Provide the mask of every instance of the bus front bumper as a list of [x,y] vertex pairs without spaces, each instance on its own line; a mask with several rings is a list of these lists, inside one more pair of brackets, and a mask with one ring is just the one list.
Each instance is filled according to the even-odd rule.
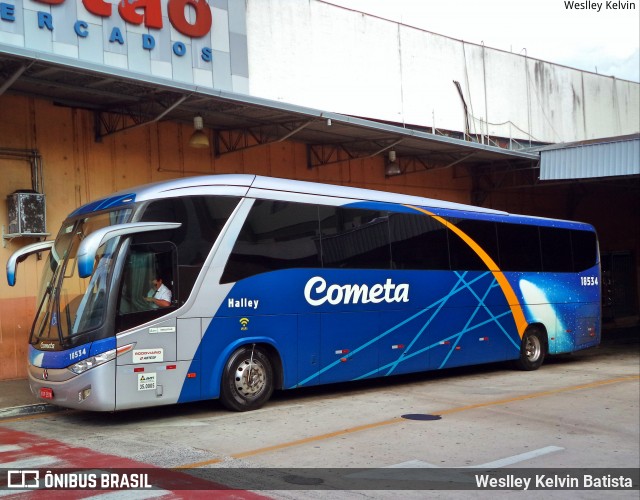
[[64,407],[95,411],[115,411],[115,359],[98,366],[78,375],[65,368],[61,369],[41,368],[30,364],[28,368],[29,383],[31,391],[35,397],[44,402]]

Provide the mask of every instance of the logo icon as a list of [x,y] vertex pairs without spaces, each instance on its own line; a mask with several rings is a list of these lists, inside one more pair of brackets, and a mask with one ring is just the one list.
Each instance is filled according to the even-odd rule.
[[248,330],[248,327],[249,319],[245,317],[244,317],[239,320],[239,321],[241,325],[241,330],[244,331]]
[[39,476],[40,472],[37,470],[10,470],[7,477],[8,481],[7,486],[9,488],[39,488]]
[[44,369],[42,375],[43,380],[48,380],[49,376],[48,370],[46,369]]

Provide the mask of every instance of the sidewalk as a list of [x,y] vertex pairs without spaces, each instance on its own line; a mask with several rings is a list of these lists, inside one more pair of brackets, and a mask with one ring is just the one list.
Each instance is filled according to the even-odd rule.
[[6,380],[0,381],[0,423],[3,418],[7,418],[51,411],[56,411],[60,408],[47,404],[37,400],[31,393],[27,379],[16,379],[14,380]]

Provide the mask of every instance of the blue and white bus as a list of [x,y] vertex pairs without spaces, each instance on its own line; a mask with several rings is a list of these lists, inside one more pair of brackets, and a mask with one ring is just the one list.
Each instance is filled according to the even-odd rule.
[[[596,233],[589,224],[516,215],[488,209],[392,193],[249,175],[216,175],[172,180],[131,189],[79,207],[64,221],[56,239],[27,246],[12,255],[6,267],[9,285],[15,284],[17,264],[31,253],[51,249],[42,280],[28,354],[30,387],[37,397],[61,406],[100,411],[110,411],[219,398],[226,407],[240,411],[256,409],[267,401],[275,389],[287,389],[468,365],[511,360],[523,370],[538,369],[547,354],[566,353],[597,345],[600,340],[600,266]],[[149,290],[160,281],[169,289],[168,307],[159,307],[148,298]]]

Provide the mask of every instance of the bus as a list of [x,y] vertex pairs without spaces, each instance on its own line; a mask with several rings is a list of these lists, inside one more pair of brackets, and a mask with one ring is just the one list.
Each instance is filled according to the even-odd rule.
[[[419,197],[348,187],[243,174],[183,178],[141,186],[80,206],[65,219],[54,241],[37,242],[13,253],[7,264],[8,284],[15,284],[17,264],[32,253],[48,251],[28,347],[28,376],[33,395],[56,405],[101,412],[214,399],[233,411],[261,408],[274,391],[509,360],[522,370],[537,370],[548,354],[570,353],[600,343],[600,269],[597,237],[593,227],[584,223],[510,214],[501,211]],[[150,297],[160,285],[166,287],[164,301]]]

